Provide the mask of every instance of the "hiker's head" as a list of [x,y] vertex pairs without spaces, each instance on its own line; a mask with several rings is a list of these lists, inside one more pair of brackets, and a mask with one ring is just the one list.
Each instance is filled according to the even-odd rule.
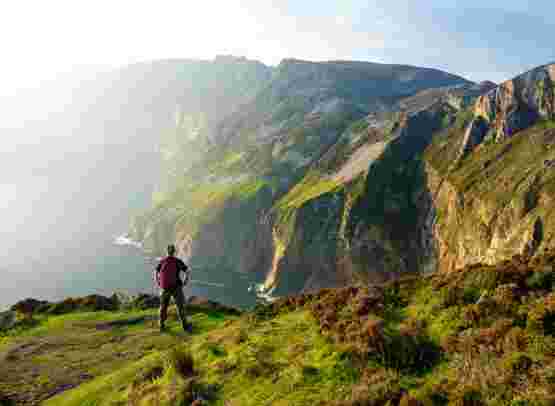
[[176,251],[176,247],[172,244],[167,246],[167,252],[169,256],[173,256],[174,255]]

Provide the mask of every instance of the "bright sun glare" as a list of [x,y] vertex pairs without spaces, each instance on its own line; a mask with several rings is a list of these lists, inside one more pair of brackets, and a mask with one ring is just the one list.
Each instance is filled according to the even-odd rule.
[[16,203],[17,197],[17,186],[14,184],[0,184],[0,209],[9,209],[12,205]]

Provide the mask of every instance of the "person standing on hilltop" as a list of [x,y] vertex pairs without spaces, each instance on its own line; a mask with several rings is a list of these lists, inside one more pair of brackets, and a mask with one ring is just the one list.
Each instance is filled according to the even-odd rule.
[[[189,282],[190,276],[190,271],[186,264],[180,259],[175,257],[176,249],[174,245],[167,246],[167,256],[160,261],[156,268],[156,279],[157,283],[160,288],[160,301],[159,324],[161,332],[165,330],[165,324],[167,317],[167,312],[171,297],[173,297],[183,329],[187,332],[192,332],[192,324],[187,322],[185,307],[185,299],[183,291],[183,286]],[[179,276],[180,271],[185,274],[185,278],[184,283]]]

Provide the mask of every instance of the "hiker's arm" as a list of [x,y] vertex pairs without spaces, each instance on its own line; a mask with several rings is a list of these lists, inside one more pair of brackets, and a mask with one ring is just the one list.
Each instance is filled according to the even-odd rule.
[[190,279],[190,271],[188,266],[187,266],[182,260],[180,264],[181,266],[181,270],[185,275],[184,281],[183,284],[186,285],[187,285]]
[[156,266],[155,271],[155,277],[157,285],[160,286],[159,275],[161,268],[161,263],[160,263]]

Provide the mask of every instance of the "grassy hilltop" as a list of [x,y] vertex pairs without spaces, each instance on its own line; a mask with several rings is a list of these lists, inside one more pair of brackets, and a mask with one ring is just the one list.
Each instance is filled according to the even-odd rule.
[[552,268],[555,257],[545,256],[531,260],[516,258],[497,266],[472,266],[459,271],[422,278],[407,278],[384,285],[322,290],[316,293],[281,299],[277,302],[242,313],[214,307],[192,307],[194,330],[192,335],[183,334],[172,311],[169,334],[161,334],[156,330],[155,310],[73,311],[67,314],[37,314],[33,322],[23,321],[4,333],[0,346],[0,404],[89,405],[415,405],[549,405],[554,403],[555,365],[555,299]]

